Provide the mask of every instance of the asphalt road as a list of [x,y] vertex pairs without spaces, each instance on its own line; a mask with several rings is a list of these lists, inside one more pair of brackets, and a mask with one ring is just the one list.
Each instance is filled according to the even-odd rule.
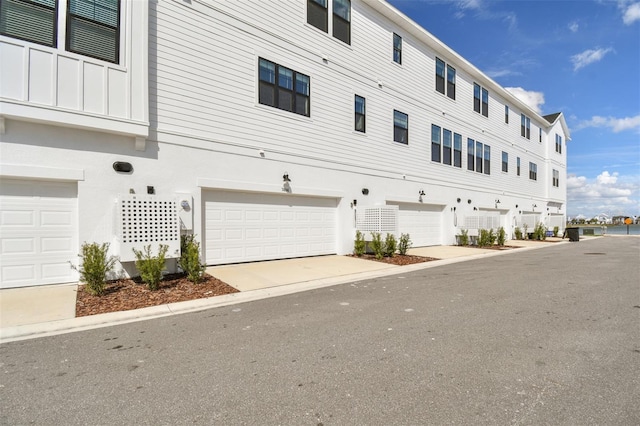
[[518,425],[640,425],[640,237],[608,237],[494,257],[422,270],[409,274],[363,281],[276,298],[124,325],[0,345],[0,424],[82,425],[143,424],[290,425],[425,425],[429,424]]

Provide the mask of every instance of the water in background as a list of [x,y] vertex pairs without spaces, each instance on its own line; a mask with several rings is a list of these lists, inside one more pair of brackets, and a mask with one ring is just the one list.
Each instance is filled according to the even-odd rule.
[[[627,235],[627,225],[621,225],[617,226],[607,225],[606,228],[605,234],[616,235]],[[629,225],[629,235],[640,235],[640,225]]]

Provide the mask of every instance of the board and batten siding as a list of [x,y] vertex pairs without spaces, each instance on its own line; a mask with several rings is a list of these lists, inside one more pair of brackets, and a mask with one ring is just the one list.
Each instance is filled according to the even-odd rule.
[[[285,8],[261,1],[205,2],[195,0],[190,3],[170,2],[150,3],[150,105],[152,126],[156,126],[159,141],[171,141],[175,136],[192,137],[203,141],[210,150],[228,149],[220,146],[260,149],[291,158],[302,164],[319,161],[342,170],[363,170],[382,177],[404,174],[418,180],[488,191],[498,190],[531,197],[544,197],[547,193],[544,177],[552,173],[545,161],[547,135],[538,143],[538,126],[548,127],[539,116],[525,112],[532,120],[530,141],[520,136],[520,108],[494,90],[489,90],[489,119],[473,111],[473,84],[477,80],[454,55],[437,54],[421,41],[360,1],[352,2],[352,42],[349,46],[307,24],[305,1],[287,2]],[[258,56],[311,76],[311,117],[304,117],[259,104],[257,95],[258,81]],[[457,168],[431,162],[431,123],[463,135],[463,168]],[[491,176],[466,170],[466,141],[468,137],[491,146]],[[456,101],[435,91],[435,59],[436,55],[457,69]],[[365,96],[367,104],[367,134],[353,132],[353,94]],[[393,109],[409,114],[409,145],[402,145],[393,141]],[[392,32],[403,35],[403,65],[392,62]],[[501,172],[501,151],[509,152],[510,169],[506,175]],[[538,164],[538,182],[527,179],[529,161]],[[515,157],[521,157],[522,176],[515,176]],[[504,124],[504,102],[511,110],[510,124]]]

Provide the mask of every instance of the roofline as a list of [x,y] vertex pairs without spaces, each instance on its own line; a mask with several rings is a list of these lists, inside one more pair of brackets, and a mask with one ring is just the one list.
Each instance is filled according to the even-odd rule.
[[571,138],[570,131],[567,125],[566,121],[562,112],[559,112],[558,115],[551,125],[552,126],[553,126],[560,121],[566,141],[571,141],[572,139]]
[[520,100],[464,58],[410,18],[405,15],[393,6],[384,0],[360,0],[364,3],[368,5],[378,12],[398,25],[410,34],[444,57],[455,60],[457,68],[459,63],[462,69],[488,87],[500,93],[503,98],[508,99],[511,103],[516,105],[523,111],[536,118],[540,123],[545,124],[549,122],[542,117],[542,115]]

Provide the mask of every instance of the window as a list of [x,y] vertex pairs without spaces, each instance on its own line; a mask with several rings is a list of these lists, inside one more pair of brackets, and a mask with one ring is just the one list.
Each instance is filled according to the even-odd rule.
[[557,134],[555,136],[555,150],[556,152],[561,154],[562,152],[562,136],[561,136]]
[[486,145],[484,145],[484,173],[488,175],[490,174],[490,146]]
[[555,187],[559,187],[559,171],[554,169],[553,172],[553,186]]
[[503,151],[502,154],[502,171],[504,172],[508,172],[508,153]]
[[11,37],[27,41],[52,47],[56,47],[57,31],[57,0],[2,0],[0,3],[0,34]]
[[440,152],[441,144],[441,128],[438,126],[432,124],[431,135],[431,160],[435,162],[441,162],[441,150]]
[[444,129],[443,132],[443,164],[452,165],[452,133],[450,130]]
[[351,0],[333,0],[333,36],[345,43],[350,45],[350,24]]
[[479,84],[474,83],[474,111],[482,114],[483,116],[488,117],[488,93],[487,89],[482,88]]
[[325,32],[328,32],[328,15],[327,4],[328,0],[307,0],[307,22],[311,25]]
[[530,139],[530,118],[526,116],[523,114],[521,114],[521,136]]
[[509,122],[509,109],[508,105],[505,105],[505,124],[508,124]]
[[453,160],[455,168],[456,167],[461,168],[462,154],[462,137],[460,134],[454,133],[454,156]]
[[452,99],[455,100],[456,78],[456,70],[452,67],[449,65],[447,65],[447,96]]
[[402,37],[394,33],[393,36],[393,61],[399,64],[402,64]]
[[66,50],[73,52],[115,63],[119,63],[119,12],[120,4],[119,0],[69,0],[68,4],[66,34]]
[[518,177],[521,173],[521,161],[520,157],[517,157],[516,173]]
[[534,163],[530,162],[529,165],[529,179],[536,181],[537,181],[537,165]]
[[539,141],[541,144],[542,140],[542,128],[539,128]]
[[436,58],[436,90],[441,93],[445,95],[445,64],[441,59]]
[[394,109],[394,141],[399,142],[404,144],[408,144],[408,115],[398,111]]
[[66,29],[65,38],[65,50],[109,62],[119,63],[120,43],[120,0],[68,0],[65,16],[58,16],[58,2],[54,0],[1,0],[0,5],[0,34],[52,47],[57,47],[58,29],[58,22]]
[[355,95],[355,122],[354,129],[359,132],[366,133],[366,121],[365,102],[365,98],[357,95]]
[[476,172],[482,173],[483,159],[483,147],[482,143],[476,141],[476,159],[475,157],[476,163]]
[[475,141],[472,139],[468,138],[467,145],[467,162],[468,166],[467,169],[471,171],[475,170],[474,164],[475,160]]
[[262,58],[259,58],[259,103],[299,114],[299,115],[310,116],[310,77]]

